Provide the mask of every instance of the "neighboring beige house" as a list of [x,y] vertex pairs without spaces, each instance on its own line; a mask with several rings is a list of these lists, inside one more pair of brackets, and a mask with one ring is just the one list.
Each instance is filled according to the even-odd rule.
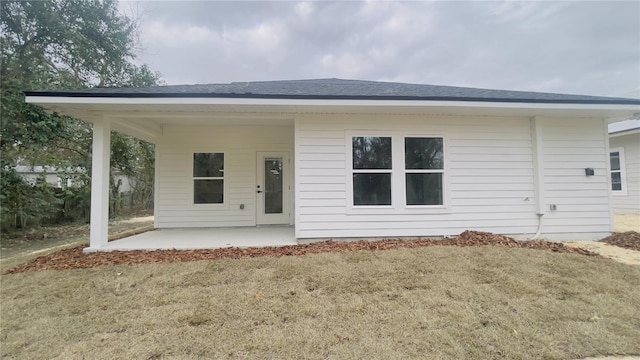
[[609,124],[609,138],[611,173],[613,210],[615,214],[640,214],[640,120],[633,119],[623,121]]
[[57,188],[61,188],[72,185],[71,179],[61,177],[58,173],[56,167],[46,166],[35,166],[19,165],[15,167],[16,172],[29,184],[34,185],[41,179],[43,179],[49,184]]
[[[21,175],[24,180],[31,185],[35,185],[40,179],[44,179],[46,182],[54,187],[59,188],[69,187],[73,186],[73,178],[61,176],[56,167],[50,166],[39,166],[17,165],[15,168],[16,172]],[[131,185],[129,177],[124,175],[115,175],[114,180],[120,182],[119,193],[127,193],[131,191]],[[82,171],[79,167],[75,172]],[[68,173],[74,173],[73,168]]]
[[333,79],[324,79],[138,88],[99,88],[87,90],[25,93],[27,102],[93,123],[92,196],[90,250],[98,250],[107,245],[109,148],[111,130],[119,131],[156,144],[155,210],[155,228],[250,227],[269,225],[294,226],[296,239],[408,237],[456,235],[468,229],[493,232],[522,238],[543,237],[574,240],[599,239],[612,233],[611,186],[607,124],[640,111],[640,99],[631,99]]

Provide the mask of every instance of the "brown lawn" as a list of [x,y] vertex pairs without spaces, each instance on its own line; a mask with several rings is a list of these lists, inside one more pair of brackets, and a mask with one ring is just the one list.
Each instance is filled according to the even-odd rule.
[[383,251],[354,251],[296,256],[214,260],[163,264],[107,265],[89,269],[43,271],[2,275],[0,299],[0,356],[10,358],[223,358],[382,359],[415,358],[459,359],[465,358],[562,359],[611,354],[640,354],[640,269],[597,257],[519,248],[437,246]]

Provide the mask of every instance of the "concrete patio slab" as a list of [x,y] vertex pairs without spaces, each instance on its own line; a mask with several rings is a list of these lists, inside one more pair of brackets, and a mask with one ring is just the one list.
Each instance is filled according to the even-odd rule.
[[172,229],[158,229],[129,237],[109,242],[104,248],[86,248],[83,252],[146,250],[166,250],[175,249],[180,250],[211,249],[237,247],[241,248],[297,245],[293,226],[270,226],[265,227],[225,228]]

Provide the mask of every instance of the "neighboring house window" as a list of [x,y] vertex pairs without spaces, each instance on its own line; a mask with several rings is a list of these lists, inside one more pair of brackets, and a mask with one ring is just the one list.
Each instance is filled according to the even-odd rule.
[[624,152],[622,148],[618,149],[611,149],[610,152],[611,181],[612,191],[615,194],[626,194],[626,189],[624,156]]
[[386,208],[393,212],[400,211],[404,208],[411,209],[421,208],[431,211],[444,206],[444,176],[445,172],[444,155],[444,141],[443,137],[415,136],[407,136],[399,133],[390,135],[374,136],[361,136],[357,135],[348,137],[352,157],[350,167],[351,183],[348,192],[353,209],[362,209],[374,207]]
[[362,137],[352,137],[353,171],[352,175],[353,187],[353,206],[374,205],[372,206],[391,205],[391,192],[392,158],[391,137],[360,136]]
[[194,204],[224,204],[224,153],[194,153],[193,160],[193,198]]
[[444,169],[443,138],[413,137],[406,137],[404,142],[405,168],[405,183],[406,205],[443,205],[443,177]]

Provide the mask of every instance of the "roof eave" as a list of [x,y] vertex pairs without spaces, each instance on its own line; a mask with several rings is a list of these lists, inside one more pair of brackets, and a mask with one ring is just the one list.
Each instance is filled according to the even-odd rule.
[[[581,104],[604,105],[640,105],[640,100],[630,99],[546,99],[522,98],[463,97],[433,96],[396,96],[392,95],[358,96],[299,95],[291,94],[279,95],[247,93],[243,94],[231,93],[98,93],[76,92],[29,92],[25,92],[25,97],[30,99],[39,98],[101,99],[230,99],[280,100],[352,100],[375,101],[426,101],[445,102],[502,103],[543,104]],[[96,100],[97,104],[103,102]],[[75,103],[73,100],[68,103]]]
[[168,105],[222,105],[226,104],[239,105],[253,105],[330,106],[409,106],[420,107],[439,106],[456,107],[460,106],[475,107],[515,107],[582,108],[622,108],[640,111],[640,101],[603,101],[599,102],[583,101],[550,101],[511,99],[446,98],[420,98],[378,97],[374,98],[362,97],[339,98],[311,97],[209,97],[177,96],[147,97],[85,96],[79,97],[44,95],[40,93],[27,93],[25,99],[26,103],[41,104],[73,104],[120,105],[124,104],[153,105],[159,104]]
[[68,97],[38,96],[26,96],[26,102],[41,106],[49,111],[80,118],[90,122],[97,117],[128,113],[142,114],[156,110],[165,113],[174,113],[178,116],[182,116],[189,112],[196,113],[235,113],[294,114],[315,113],[338,114],[379,114],[383,113],[394,114],[407,114],[505,116],[595,117],[605,119],[609,122],[623,120],[640,111],[640,104],[590,104],[544,103],[458,101],[428,100],[399,100],[293,99],[227,98],[194,98],[190,97],[176,98]]

